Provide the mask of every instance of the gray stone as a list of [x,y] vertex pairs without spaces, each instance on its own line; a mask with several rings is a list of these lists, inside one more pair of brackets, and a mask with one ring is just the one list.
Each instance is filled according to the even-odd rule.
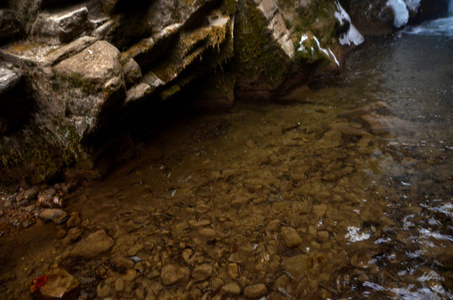
[[244,296],[247,298],[259,298],[265,296],[268,292],[266,285],[262,284],[258,284],[254,285],[248,286],[244,289]]
[[83,36],[78,39],[51,52],[46,56],[46,62],[44,63],[51,65],[55,65],[66,59],[79,53],[83,50],[97,41],[97,39],[93,37],[87,36]]
[[40,218],[47,221],[51,221],[57,224],[61,224],[67,220],[67,214],[64,210],[60,209],[43,209],[39,214],[39,218]]
[[188,268],[182,267],[179,266],[174,264],[170,264],[163,267],[161,273],[161,278],[164,285],[171,285],[176,284],[183,283],[187,282],[190,278],[190,271]]
[[294,228],[288,227],[282,227],[281,229],[281,233],[285,242],[286,246],[289,248],[297,247],[298,246],[302,243],[302,239],[299,234]]
[[82,257],[87,259],[91,259],[108,250],[114,245],[114,240],[106,234],[104,230],[99,230],[89,235],[88,237],[74,245],[74,246],[69,252],[69,256],[76,257]]
[[290,31],[286,28],[285,21],[278,7],[277,1],[273,0],[255,0],[255,2],[258,6],[258,8],[263,14],[268,22],[268,26],[267,27],[272,37],[278,44],[287,56],[292,60],[295,56],[295,51],[293,43],[291,39],[291,35]]
[[192,272],[192,279],[193,277],[195,281],[203,281],[208,279],[212,274],[214,270],[213,266],[212,266],[208,264],[204,264],[202,265],[196,266]]
[[23,75],[18,69],[14,69],[12,65],[10,64],[0,64],[0,95],[1,95],[6,92],[13,90],[18,84],[21,80]]
[[143,76],[142,82],[146,83],[147,84],[154,90],[161,86],[165,84],[158,76],[151,71],[150,71]]
[[121,65],[119,62],[120,57],[120,53],[117,48],[105,41],[98,41],[81,52],[63,61],[54,67],[54,70],[58,75],[75,80],[79,80],[88,84],[93,84],[93,85],[105,83],[109,79],[120,75],[122,70]]
[[46,273],[47,279],[46,283],[38,289],[39,299],[76,299],[78,295],[80,287],[79,281],[65,270],[60,268],[57,268]]
[[49,189],[48,189],[39,193],[38,198],[38,204],[45,207],[52,207],[54,206],[53,199],[56,193],[55,189],[51,188]]
[[88,20],[88,9],[85,7],[72,7],[62,11],[51,14],[47,12],[41,13],[33,26],[32,34],[36,40],[54,44],[65,43],[70,41],[87,30]]
[[129,88],[140,80],[142,76],[141,69],[140,67],[134,59],[130,58],[127,62],[123,67],[123,71],[125,79],[126,87]]
[[145,83],[141,83],[133,87],[126,92],[126,98],[125,103],[128,104],[132,103],[136,101],[144,98],[152,92],[152,88],[147,84]]

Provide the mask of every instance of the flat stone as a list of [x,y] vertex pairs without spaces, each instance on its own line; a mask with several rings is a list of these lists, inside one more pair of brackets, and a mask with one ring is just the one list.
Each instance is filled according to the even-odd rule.
[[115,77],[120,75],[122,69],[120,62],[119,64],[120,53],[118,49],[106,41],[99,41],[86,48],[81,52],[63,61],[55,66],[54,69],[57,74],[61,76],[87,82],[91,84],[97,84],[106,82],[110,78]]
[[43,209],[39,214],[39,218],[40,218],[47,221],[51,221],[57,224],[60,224],[66,221],[67,219],[67,214],[64,210],[60,209]]
[[193,277],[195,281],[203,281],[208,279],[212,274],[214,270],[213,266],[212,266],[208,264],[201,264],[203,265],[196,266],[194,270],[192,272],[192,279]]
[[87,28],[88,22],[88,9],[85,7],[72,7],[63,11],[51,14],[46,12],[41,13],[33,28],[35,29],[32,33],[35,39],[49,43],[57,44],[58,43],[67,43],[84,32]]
[[151,94],[152,90],[151,86],[145,83],[138,83],[140,84],[134,86],[128,90],[127,89],[125,103],[128,104],[133,102],[144,98],[148,95]]
[[294,228],[288,227],[282,227],[281,229],[281,233],[285,242],[286,246],[289,248],[297,247],[298,246],[302,243],[302,239],[299,234]]
[[108,250],[114,245],[114,240],[106,234],[105,230],[100,230],[91,234],[85,239],[75,244],[73,248],[69,251],[69,256],[76,257],[82,257],[87,259],[91,259]]
[[236,296],[240,295],[241,291],[241,289],[239,285],[235,283],[229,283],[229,284],[222,286],[221,291],[222,294],[228,296]]
[[257,298],[265,296],[268,292],[266,285],[262,284],[258,284],[254,285],[248,286],[244,289],[244,296],[247,298]]
[[41,297],[38,299],[77,299],[80,287],[79,281],[65,270],[60,268],[49,271],[50,272],[46,273],[47,279],[46,283],[41,287],[39,289],[37,293]]
[[47,63],[51,65],[55,65],[66,59],[79,53],[86,48],[90,46],[98,40],[95,37],[85,36],[78,39],[51,52],[47,55],[46,59]]
[[182,267],[179,266],[174,264],[170,264],[163,267],[161,273],[161,278],[164,285],[171,285],[176,284],[183,283],[187,282],[190,278],[190,271],[188,268]]

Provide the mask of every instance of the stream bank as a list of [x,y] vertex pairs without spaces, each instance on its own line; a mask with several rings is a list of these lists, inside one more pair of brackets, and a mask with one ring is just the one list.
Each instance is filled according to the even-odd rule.
[[[432,23],[396,35],[372,40],[350,56],[344,74],[332,81],[320,81],[308,87],[302,86],[286,96],[283,103],[237,104],[229,111],[212,116],[186,117],[156,135],[136,158],[120,167],[103,180],[87,182],[65,196],[67,215],[80,215],[80,221],[55,225],[39,221],[29,228],[8,233],[1,237],[2,291],[6,298],[30,298],[29,285],[32,279],[51,269],[64,268],[79,281],[79,298],[164,299],[225,299],[252,298],[280,299],[375,298],[382,299],[451,298],[453,286],[452,187],[453,144],[452,127],[452,41],[449,35],[425,33]],[[97,252],[86,251],[92,245]]]

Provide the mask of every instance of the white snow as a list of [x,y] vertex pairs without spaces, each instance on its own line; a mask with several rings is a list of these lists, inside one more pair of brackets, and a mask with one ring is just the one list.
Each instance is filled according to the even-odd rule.
[[[319,40],[315,37],[317,36],[313,36],[314,39],[317,45],[319,50],[324,53],[327,57],[328,59],[333,58],[335,62],[339,67],[340,65],[337,59],[333,53],[330,49],[327,50],[321,47]],[[329,53],[330,51],[330,55]]]
[[349,28],[347,32],[342,34],[339,39],[341,45],[351,45],[352,42],[356,46],[362,44],[364,40],[364,38],[352,23],[350,17],[347,13],[337,1],[337,6],[338,12],[337,10],[334,14],[337,19],[340,23],[340,25],[343,25],[346,21],[350,24]]
[[406,3],[402,0],[388,0],[387,2],[387,6],[391,7],[394,13],[394,26],[398,28],[402,27],[403,25],[407,24],[409,17],[409,12],[407,8]]
[[335,63],[339,66],[340,66],[339,62],[334,54],[331,50],[330,47],[328,50],[331,55],[334,59]]
[[315,41],[317,45],[319,50],[323,52],[327,57],[331,57],[330,56],[326,49],[322,48],[319,41],[316,37],[317,36],[313,36]]
[[350,24],[350,27],[348,31],[341,36],[339,40],[341,45],[349,45],[352,43],[357,46],[364,42],[364,38],[360,33],[355,27],[354,25]]
[[350,242],[356,242],[366,240],[370,238],[372,236],[368,233],[363,233],[359,234],[360,228],[359,228],[352,226],[348,226],[348,232],[345,236],[345,238],[349,238]]
[[304,51],[306,50],[303,44],[303,42],[307,40],[308,38],[309,37],[305,34],[302,34],[301,39],[299,45],[298,51]]

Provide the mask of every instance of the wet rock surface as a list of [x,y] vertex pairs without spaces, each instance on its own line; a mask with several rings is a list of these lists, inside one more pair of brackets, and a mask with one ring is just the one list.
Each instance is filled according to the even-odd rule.
[[75,244],[69,253],[69,256],[86,258],[88,259],[93,258],[97,256],[103,252],[109,250],[114,244],[114,240],[106,234],[105,230],[99,230],[87,236],[86,238]]
[[[139,156],[103,180],[85,182],[78,190],[67,192],[62,186],[40,186],[27,206],[20,205],[31,186],[23,185],[12,193],[2,192],[0,214],[0,264],[0,293],[11,300],[30,296],[29,284],[57,264],[80,282],[79,298],[148,299],[261,299],[331,299],[377,297],[397,297],[402,292],[422,298],[451,296],[451,208],[450,201],[452,158],[451,107],[431,105],[407,105],[406,98],[399,95],[395,101],[382,103],[388,91],[379,89],[379,85],[393,77],[376,74],[363,85],[356,86],[365,79],[357,65],[345,80],[318,90],[304,89],[299,102],[286,105],[237,105],[231,112],[181,121],[186,129],[180,132],[181,123],[168,128]],[[46,209],[63,209],[69,218],[64,224],[45,222],[37,216]],[[66,207],[44,207],[38,203],[38,196],[51,188]],[[414,99],[427,98],[424,91],[415,88],[402,91]],[[17,229],[27,220],[37,222],[28,228]],[[448,91],[438,98],[448,104]],[[432,116],[436,122],[427,121],[422,115]]]

